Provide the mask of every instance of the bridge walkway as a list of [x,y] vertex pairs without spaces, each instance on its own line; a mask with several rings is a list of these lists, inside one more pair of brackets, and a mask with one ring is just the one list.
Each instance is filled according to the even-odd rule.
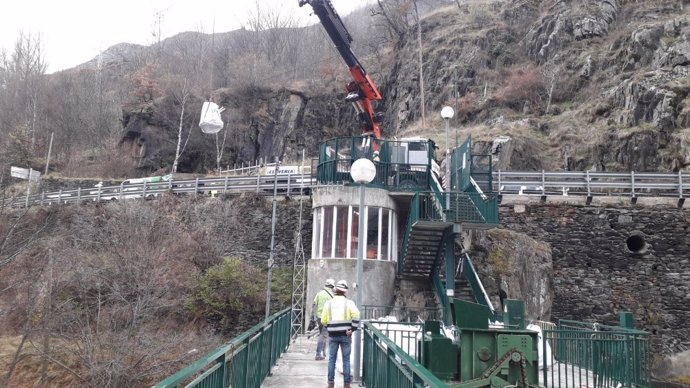
[[[327,383],[327,360],[318,361],[314,359],[317,341],[316,337],[309,338],[305,335],[300,335],[294,340],[292,340],[286,352],[277,360],[276,365],[272,368],[271,373],[260,386],[264,388],[287,388],[326,387]],[[342,375],[337,375],[335,387],[340,388],[343,386]]]

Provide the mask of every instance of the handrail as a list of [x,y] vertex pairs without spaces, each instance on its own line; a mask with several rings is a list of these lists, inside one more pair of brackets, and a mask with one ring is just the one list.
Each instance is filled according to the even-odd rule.
[[405,264],[405,260],[409,246],[410,237],[413,226],[418,221],[419,217],[419,206],[420,198],[419,193],[416,193],[412,199],[409,212],[402,244],[399,254],[398,263],[398,272],[400,273],[404,272]]
[[443,321],[448,325],[452,324],[453,319],[450,305],[450,301],[446,293],[446,290],[442,281],[441,282],[440,274],[437,267],[432,274],[432,280],[433,286],[440,303],[442,310]]
[[463,259],[464,261],[462,268],[462,274],[463,278],[467,280],[478,303],[489,307],[492,313],[495,314],[496,312],[481,282],[469,256],[466,252]]
[[385,388],[414,387],[424,387],[437,388],[446,387],[445,383],[431,373],[392,341],[370,322],[364,322],[363,378],[364,385],[368,387]]
[[220,388],[229,386],[251,388],[259,388],[261,384],[280,355],[286,350],[290,340],[291,317],[289,308],[276,313],[232,340],[227,344],[218,348],[171,376],[156,384],[151,388],[175,388],[183,386],[188,387]]
[[[647,388],[651,386],[650,334],[643,331],[621,327],[610,326],[592,323],[561,320],[556,328],[542,330],[544,340],[542,344],[542,365],[553,365],[555,367],[543,369],[543,379],[546,383],[561,381],[565,378],[571,380],[569,385],[602,387],[604,386],[638,387]],[[566,369],[555,365],[567,365]]]

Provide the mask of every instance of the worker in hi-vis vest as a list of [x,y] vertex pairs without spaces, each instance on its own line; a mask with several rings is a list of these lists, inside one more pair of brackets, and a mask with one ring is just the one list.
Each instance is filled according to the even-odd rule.
[[325,360],[325,346],[327,342],[327,332],[325,327],[321,322],[322,315],[325,304],[334,297],[335,280],[328,278],[326,281],[323,289],[317,293],[314,299],[312,308],[313,314],[317,321],[319,331],[316,351],[315,360]]
[[355,303],[345,297],[348,287],[346,280],[339,280],[335,287],[335,294],[334,298],[326,302],[322,314],[321,321],[328,331],[329,339],[328,382],[328,388],[334,388],[335,373],[337,352],[340,347],[343,366],[344,384],[344,388],[350,388],[352,378],[350,366],[351,340],[352,332],[356,330],[359,325],[360,313]]

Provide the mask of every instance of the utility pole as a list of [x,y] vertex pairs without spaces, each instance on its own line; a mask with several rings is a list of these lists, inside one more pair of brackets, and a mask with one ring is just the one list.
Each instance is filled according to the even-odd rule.
[[265,317],[268,318],[270,314],[271,288],[272,280],[272,269],[274,261],[275,226],[276,224],[276,208],[277,186],[277,177],[279,166],[279,161],[277,157],[276,159],[274,173],[274,188],[272,204],[272,223],[271,232],[270,253],[268,262],[267,291]]

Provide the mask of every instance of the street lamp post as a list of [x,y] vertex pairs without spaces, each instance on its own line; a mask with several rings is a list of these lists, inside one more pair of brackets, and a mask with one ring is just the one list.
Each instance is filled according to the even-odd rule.
[[[354,182],[360,185],[359,211],[358,226],[358,246],[357,269],[357,287],[356,304],[363,312],[363,305],[362,307],[364,289],[363,278],[364,252],[364,215],[365,185],[373,180],[376,174],[376,169],[372,161],[366,158],[361,158],[352,163],[350,174]],[[354,346],[354,379],[361,382],[361,369],[360,365],[361,349],[361,338],[362,326],[360,322],[360,329],[355,331]]]
[[[445,122],[445,139],[446,143],[445,162],[445,170],[444,172],[446,180],[446,192],[449,192],[451,188],[451,162],[450,158],[449,137],[449,120],[453,118],[454,114],[453,108],[449,106],[442,107],[441,115]],[[449,210],[450,206],[450,196],[446,193],[446,210]]]
[[449,106],[446,106],[442,108],[441,115],[445,122],[445,130],[446,152],[448,152],[449,148],[449,120],[453,118],[454,116],[454,112],[453,108]]
[[[451,175],[451,156],[449,144],[449,120],[453,118],[454,114],[453,108],[449,106],[442,107],[441,115],[445,122],[446,149],[445,162],[445,175],[446,179],[445,200],[445,206],[447,214],[450,214],[450,192],[452,188]],[[454,243],[454,235],[450,235],[453,236],[444,240],[445,248],[446,274],[450,274],[454,273],[455,260]],[[455,286],[454,276],[446,276],[446,294],[449,298],[453,298]],[[457,132],[456,134],[456,146],[457,144]]]

